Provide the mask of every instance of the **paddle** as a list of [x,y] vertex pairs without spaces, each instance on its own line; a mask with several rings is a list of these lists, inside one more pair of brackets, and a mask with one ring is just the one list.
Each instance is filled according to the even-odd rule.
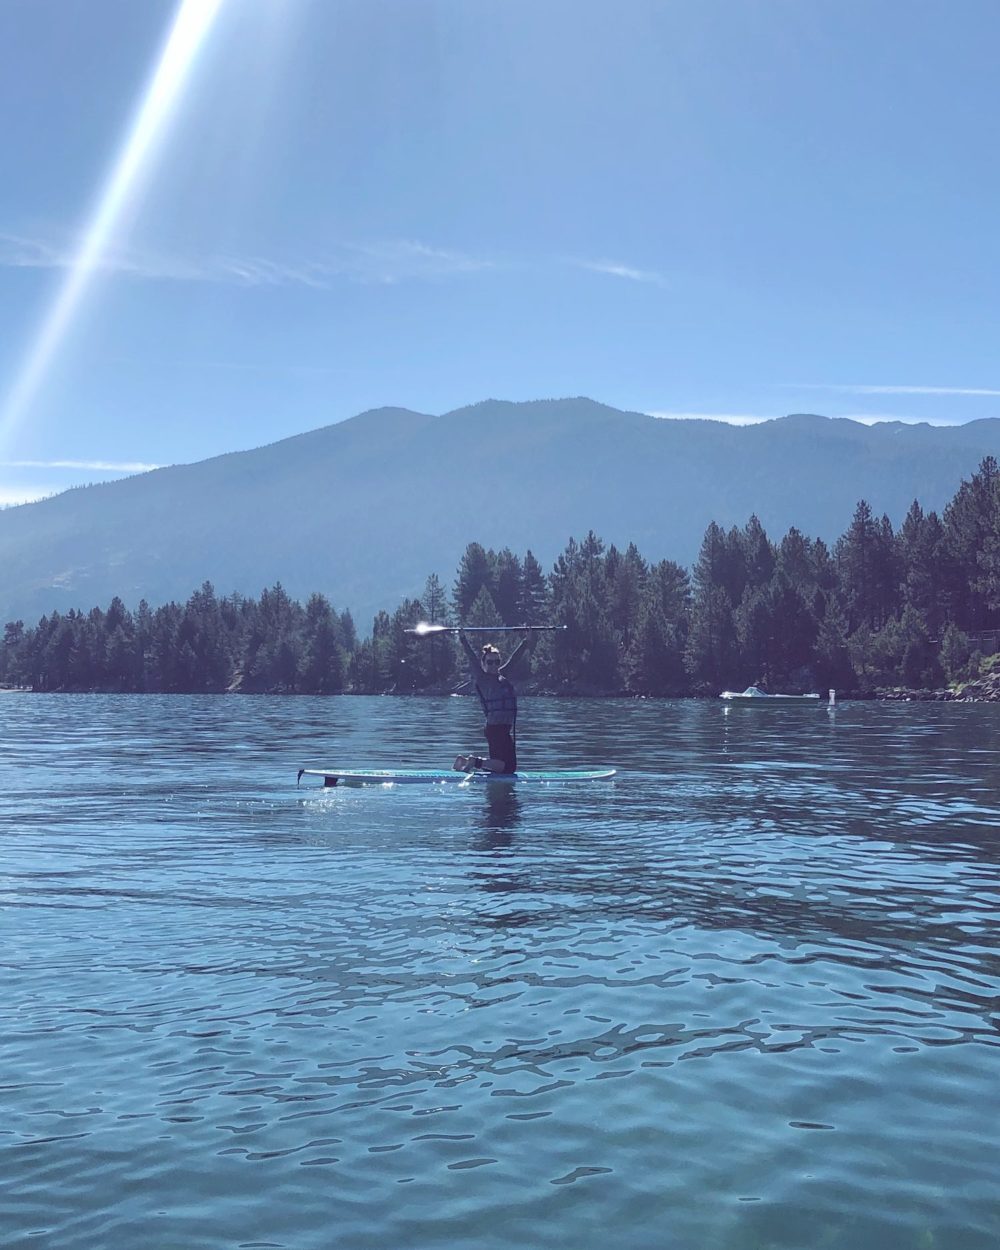
[[402,632],[420,637],[425,637],[443,634],[457,634],[461,632],[501,633],[506,632],[527,632],[558,631],[567,629],[567,625],[522,625],[518,626],[456,627],[425,622],[419,622],[415,627],[407,628]]

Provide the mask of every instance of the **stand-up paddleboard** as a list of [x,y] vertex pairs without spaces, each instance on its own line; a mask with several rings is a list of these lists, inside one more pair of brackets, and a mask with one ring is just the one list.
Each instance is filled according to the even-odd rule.
[[511,774],[501,774],[484,771],[468,773],[450,769],[311,769],[299,769],[298,781],[304,776],[322,778],[324,786],[331,787],[339,784],[352,786],[367,785],[463,783],[461,784],[490,784],[584,782],[608,780],[616,776],[616,770],[612,768],[585,770],[558,769],[539,771],[521,771]]

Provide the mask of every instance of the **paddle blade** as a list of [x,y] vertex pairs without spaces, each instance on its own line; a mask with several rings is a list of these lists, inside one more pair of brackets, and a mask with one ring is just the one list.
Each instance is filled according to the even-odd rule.
[[404,629],[405,633],[423,637],[446,633],[454,633],[458,631],[455,628],[444,625],[419,622],[415,627]]

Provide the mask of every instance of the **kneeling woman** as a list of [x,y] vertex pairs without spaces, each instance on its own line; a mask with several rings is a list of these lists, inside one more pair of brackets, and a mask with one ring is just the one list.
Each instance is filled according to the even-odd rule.
[[527,633],[506,662],[501,664],[501,655],[497,648],[487,643],[477,655],[464,632],[459,631],[460,640],[469,660],[473,684],[482,705],[486,720],[485,731],[488,747],[488,759],[472,755],[461,755],[456,758],[454,767],[458,770],[471,772],[477,769],[499,773],[512,773],[516,771],[517,763],[514,735],[517,713],[517,701],[516,690],[506,675],[528,646],[534,636]]

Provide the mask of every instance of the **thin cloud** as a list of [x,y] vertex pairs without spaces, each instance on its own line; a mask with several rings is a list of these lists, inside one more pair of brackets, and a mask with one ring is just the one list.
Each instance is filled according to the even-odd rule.
[[[662,419],[685,420],[708,420],[721,422],[736,426],[750,426],[781,418],[773,415],[689,412],[650,411],[648,415]],[[846,420],[869,426],[882,423],[925,424],[935,426],[950,426],[960,423],[910,415],[892,414],[850,413],[826,417],[830,420]]]
[[[442,248],[411,240],[392,240],[373,243],[340,245],[322,260],[290,262],[255,256],[216,255],[198,258],[164,255],[138,249],[108,248],[96,263],[101,272],[150,281],[199,282],[255,288],[300,286],[324,291],[339,281],[391,284],[407,281],[439,280],[495,268],[495,262],[450,249]],[[45,239],[0,232],[0,268],[68,269],[74,265],[78,249]]]
[[142,462],[122,462],[98,460],[0,460],[0,467],[5,468],[60,469],[61,470],[137,473],[147,472],[163,467],[158,464]]
[[893,395],[974,396],[1000,397],[1000,389],[959,387],[943,387],[912,385],[829,384],[796,384],[788,383],[783,385],[787,389],[815,390],[864,395]]
[[350,276],[364,280],[389,284],[412,279],[439,279],[497,268],[495,262],[449,249],[435,247],[412,240],[396,240],[373,244],[355,245],[345,250],[344,271]]
[[52,486],[37,486],[14,489],[0,487],[0,508],[13,507],[51,497],[59,493],[63,488]]
[[[103,272],[139,278],[179,281],[203,280],[209,276],[207,268],[176,258],[166,258],[147,253],[141,254],[118,249],[105,251],[96,263],[96,267]],[[78,249],[68,245],[64,246],[50,240],[0,233],[0,267],[30,269],[70,269],[76,264]]]
[[204,261],[192,275],[193,280],[247,287],[277,287],[300,286],[320,290],[329,288],[337,272],[326,266],[312,264],[292,265],[271,261],[258,257],[229,257],[223,256]]
[[664,280],[661,274],[654,271],[643,270],[618,262],[607,260],[589,260],[576,258],[569,262],[577,267],[592,272],[620,278],[640,283],[663,285]]
[[0,233],[0,265],[6,268],[62,268],[72,264],[72,256],[69,250],[60,249],[51,243],[38,239],[31,239],[6,233]]
[[909,414],[897,414],[850,413],[846,414],[836,414],[832,419],[851,421],[869,426],[886,423],[899,423],[912,425],[921,424],[941,427],[958,425],[963,423],[924,416],[916,416]]
[[678,420],[707,420],[720,422],[738,426],[744,426],[757,424],[776,419],[774,415],[692,412],[651,411],[646,414],[659,419]]

